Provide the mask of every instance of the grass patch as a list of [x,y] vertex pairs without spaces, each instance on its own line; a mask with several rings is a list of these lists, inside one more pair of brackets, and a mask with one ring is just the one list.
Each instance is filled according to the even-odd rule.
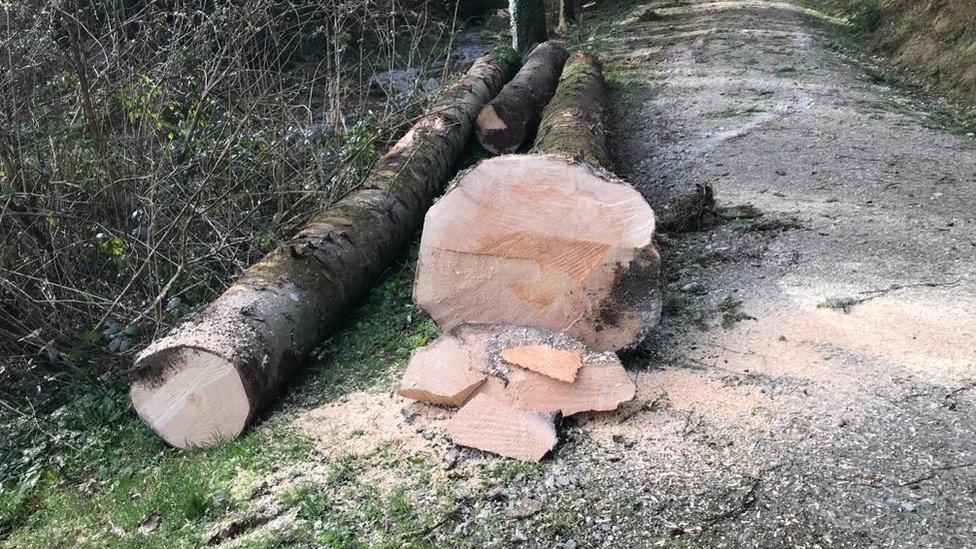
[[844,9],[843,14],[855,34],[861,35],[869,33],[878,29],[881,25],[883,17],[883,12],[880,3],[876,0],[854,0]]
[[846,314],[850,313],[854,306],[861,304],[865,299],[850,297],[844,297],[842,298],[831,298],[817,305],[818,308],[823,308],[842,311]]
[[[275,471],[305,462],[313,449],[312,444],[291,431],[280,413],[233,441],[208,450],[175,450],[164,446],[132,412],[124,381],[116,380],[99,387],[79,387],[79,396],[46,418],[22,416],[15,424],[3,426],[5,457],[0,468],[0,543],[10,547],[54,547],[79,539],[88,544],[110,547],[196,546],[209,525],[247,504],[237,485],[242,477],[263,478]],[[346,328],[337,333],[293,383],[279,410],[283,412],[332,400],[351,391],[368,388],[393,377],[401,369],[412,349],[425,344],[439,333],[433,323],[410,303],[411,274],[407,269],[374,291]],[[307,490],[293,495],[304,517],[324,511],[330,502]],[[354,481],[355,462],[341,458],[331,465],[328,484],[339,486]],[[154,513],[160,516],[159,526],[147,536],[138,532],[139,525]],[[404,515],[403,505],[393,501],[397,517]],[[343,539],[341,529],[333,531],[336,540]]]
[[756,320],[755,318],[742,310],[743,301],[735,299],[730,296],[720,303],[718,309],[722,315],[721,324],[724,329],[729,329],[737,323],[744,320]]

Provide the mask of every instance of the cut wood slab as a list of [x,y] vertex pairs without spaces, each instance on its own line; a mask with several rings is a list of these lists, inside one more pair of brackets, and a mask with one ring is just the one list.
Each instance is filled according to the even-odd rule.
[[485,149],[495,154],[513,153],[520,149],[527,141],[539,123],[541,114],[555,91],[564,64],[569,55],[561,45],[550,41],[537,45],[526,58],[522,68],[494,99],[484,107],[478,115],[476,133],[479,141]]
[[616,410],[622,403],[632,400],[636,393],[636,385],[613,352],[589,353],[574,383],[559,382],[541,374],[520,368],[510,368],[503,378],[490,376],[478,392],[509,403],[517,408],[532,411],[559,411],[564,417],[583,412]]
[[421,378],[426,391],[400,392],[403,396],[436,404],[447,404],[444,393],[463,392],[462,399],[470,398],[471,392],[488,395],[518,408],[533,411],[559,412],[568,415],[589,411],[609,411],[634,398],[636,387],[614,353],[594,351],[581,342],[563,333],[556,333],[536,327],[477,324],[464,324],[455,328],[415,354],[401,387],[412,384],[414,379]]
[[582,366],[582,353],[578,351],[571,351],[553,348],[545,345],[526,345],[503,350],[500,355],[505,361],[510,363],[560,381],[571,383],[576,379],[578,371]]
[[557,155],[505,156],[483,161],[457,178],[451,190],[427,212],[422,238],[413,300],[446,331],[465,322],[537,326],[576,337],[596,350],[616,350],[633,347],[642,340],[659,319],[661,306],[660,279],[660,257],[653,240],[655,220],[652,210],[637,190],[592,166]]
[[459,410],[446,426],[446,430],[456,444],[484,450],[515,459],[539,462],[558,442],[554,422],[555,414],[526,411],[516,408],[503,401],[479,394],[475,396]]
[[411,357],[407,368],[396,392],[403,397],[439,405],[454,406],[462,406],[486,379],[486,374],[478,372],[477,363],[457,338],[441,337],[433,343],[416,350]]

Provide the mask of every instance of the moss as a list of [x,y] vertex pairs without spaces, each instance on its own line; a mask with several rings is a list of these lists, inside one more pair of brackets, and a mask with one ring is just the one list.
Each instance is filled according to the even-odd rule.
[[507,69],[513,73],[518,71],[521,66],[523,61],[522,56],[518,51],[508,46],[497,46],[493,51],[493,52]]

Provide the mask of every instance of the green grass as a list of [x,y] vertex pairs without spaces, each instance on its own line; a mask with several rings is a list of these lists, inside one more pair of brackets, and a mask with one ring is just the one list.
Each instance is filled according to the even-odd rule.
[[728,329],[743,320],[754,320],[756,318],[742,311],[743,301],[735,299],[730,296],[721,302],[718,308],[722,315],[721,324],[723,328]]
[[[940,130],[967,137],[976,137],[976,109],[953,106],[934,101],[916,73],[886,65],[867,62],[861,54],[876,40],[868,36],[880,33],[884,15],[877,0],[856,0],[849,2],[825,0],[800,0],[811,15],[829,23],[824,26],[827,33],[827,46],[848,56],[849,62],[861,71],[861,79],[869,84],[886,86],[910,96],[912,105],[908,106],[900,102],[886,101],[880,105],[872,106],[871,116],[876,117],[888,112],[892,112],[916,118],[924,127]],[[887,38],[901,43],[898,33],[911,36],[908,28],[914,26],[914,16],[906,13]]]
[[[276,471],[308,462],[314,444],[293,432],[287,422],[290,413],[331,401],[346,393],[385,383],[401,371],[411,350],[438,336],[435,325],[410,303],[410,272],[398,274],[372,293],[366,305],[354,315],[348,325],[325,344],[314,360],[293,380],[280,404],[257,426],[238,439],[209,450],[175,450],[166,447],[134,416],[123,380],[110,381],[106,386],[78,386],[78,396],[45,419],[24,416],[12,425],[2,426],[11,451],[0,466],[0,544],[11,547],[50,547],[72,545],[76,541],[102,547],[178,547],[199,545],[203,533],[222,517],[245,509],[249,501],[238,485],[242,478],[261,479]],[[362,502],[377,508],[381,520],[400,530],[414,527],[415,515],[401,495],[390,500],[385,495],[364,492]],[[308,518],[328,512],[332,503],[311,488],[294,494],[288,505],[299,507],[299,517]],[[345,457],[331,463],[326,489],[355,484],[356,461]],[[355,546],[340,523],[323,535],[323,545]],[[160,516],[159,526],[147,536],[138,532],[139,525],[154,513]],[[349,517],[347,512],[336,515],[352,525],[362,517]]]
[[832,298],[828,299],[822,303],[818,304],[817,308],[823,308],[842,311],[846,314],[850,313],[853,307],[863,302],[865,299],[850,297],[846,297],[842,298]]

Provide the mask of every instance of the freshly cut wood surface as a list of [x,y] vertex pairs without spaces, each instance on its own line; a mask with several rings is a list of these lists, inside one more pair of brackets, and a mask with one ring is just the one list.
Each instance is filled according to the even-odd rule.
[[272,401],[293,369],[335,328],[412,238],[433,198],[438,194],[470,136],[474,120],[483,105],[499,91],[514,71],[503,52],[493,52],[476,61],[470,70],[432,105],[427,114],[376,164],[361,188],[313,218],[299,233],[248,270],[232,287],[201,313],[151,345],[137,357],[130,389],[131,400],[141,419],[172,446],[207,446],[236,437],[259,411]]
[[447,424],[446,428],[453,441],[458,444],[491,452],[507,457],[521,460],[537,462],[553,449],[558,441],[554,423],[554,414],[525,411],[511,406],[503,401],[494,399],[485,395],[478,394],[462,407]]
[[637,387],[613,352],[592,353],[586,357],[575,381],[571,383],[557,381],[545,375],[520,368],[510,368],[503,379],[490,376],[477,394],[485,394],[521,409],[535,411],[557,411],[566,416],[589,411],[609,411],[617,409],[620,404],[633,400]]
[[568,56],[564,48],[556,42],[550,41],[537,45],[526,58],[522,68],[494,99],[483,108],[478,116],[476,133],[481,144],[486,150],[496,154],[514,153],[525,144],[540,121],[541,114],[555,91],[562,70]]
[[564,68],[556,91],[543,113],[532,151],[538,154],[559,154],[583,160],[610,170],[610,157],[607,145],[604,121],[607,99],[601,64],[595,56],[586,52],[576,52],[569,59]]
[[[415,357],[422,357],[427,371],[454,377],[451,381],[440,380],[436,383],[458,387],[476,383],[475,390],[525,410],[559,412],[566,416],[586,411],[610,411],[635,397],[635,385],[614,353],[594,351],[581,342],[563,333],[556,333],[537,327],[478,324],[463,324],[443,335],[433,343],[418,351]],[[461,364],[476,375],[460,371],[454,365]],[[437,366],[437,362],[450,363],[450,367]],[[413,376],[409,369],[403,380]]]
[[439,405],[462,406],[486,379],[486,375],[478,372],[477,365],[469,352],[457,338],[441,337],[431,344],[417,350],[412,355],[405,373],[396,391],[399,395],[412,399]]
[[483,161],[457,179],[451,190],[429,210],[424,225],[413,299],[446,331],[465,322],[538,326],[556,332],[565,332],[597,350],[617,350],[636,346],[658,321],[661,305],[659,285],[660,258],[652,238],[655,226],[654,214],[638,191],[591,166],[556,155],[505,156]]
[[538,373],[551,378],[569,383],[574,381],[579,370],[582,366],[582,357],[580,351],[571,351],[553,348],[546,345],[528,345],[505,349],[501,353],[501,357],[506,361],[512,364]]

